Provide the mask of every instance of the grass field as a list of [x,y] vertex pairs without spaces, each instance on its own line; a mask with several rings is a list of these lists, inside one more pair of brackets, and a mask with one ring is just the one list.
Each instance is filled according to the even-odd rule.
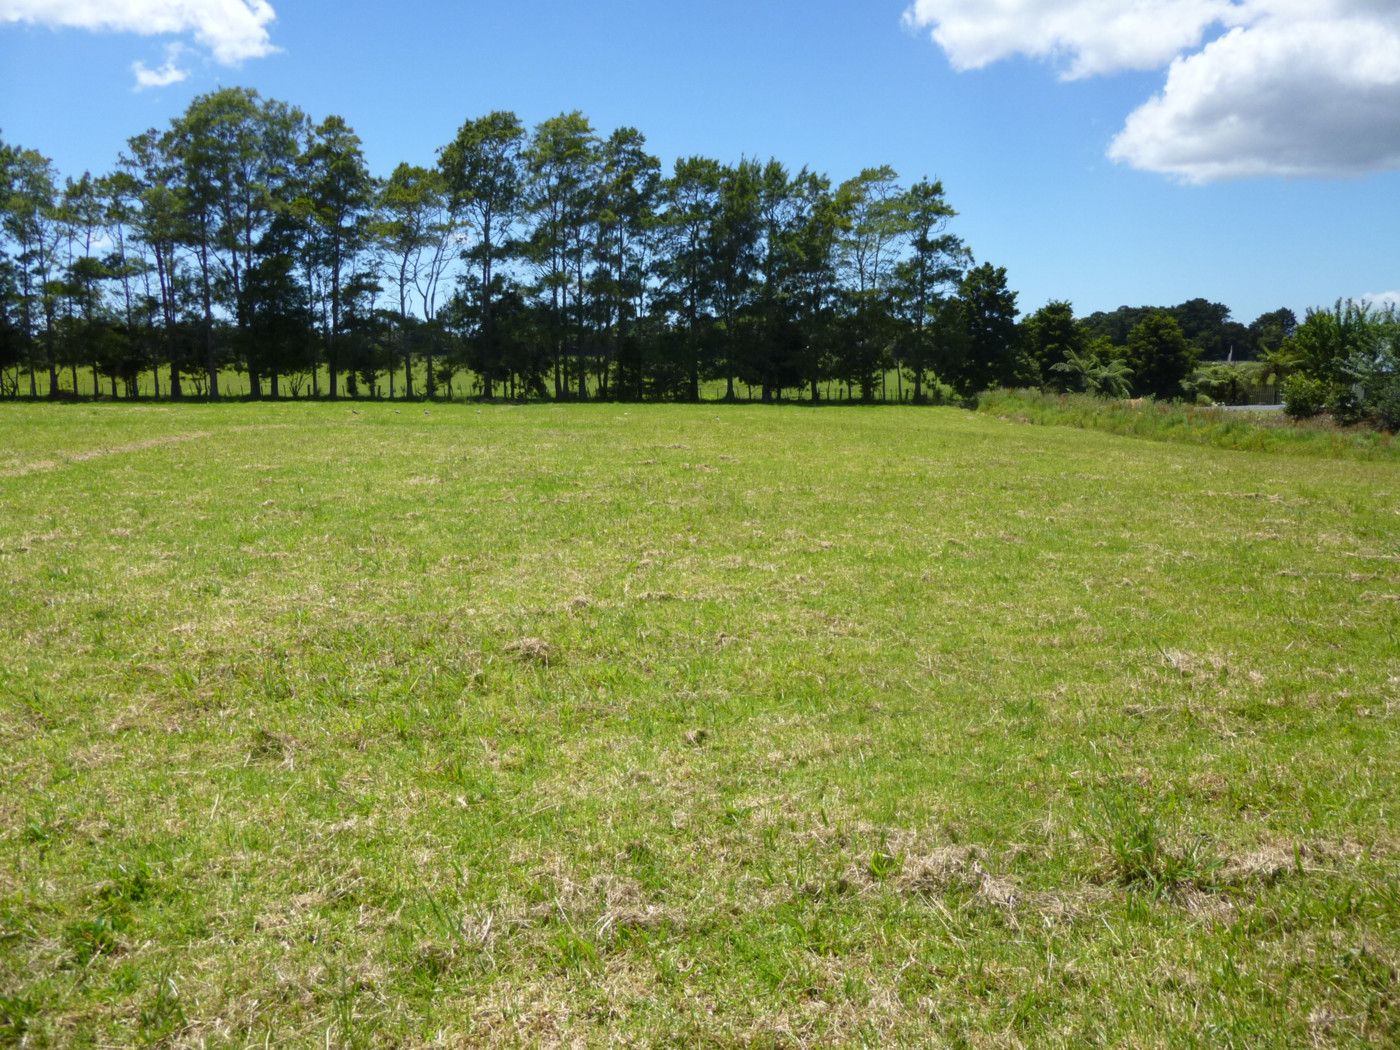
[[276,404],[199,406],[0,405],[0,1041],[28,1045],[328,1046],[546,1044],[1081,1046],[1344,1046],[1400,1042],[1400,464],[1167,444],[944,409]]

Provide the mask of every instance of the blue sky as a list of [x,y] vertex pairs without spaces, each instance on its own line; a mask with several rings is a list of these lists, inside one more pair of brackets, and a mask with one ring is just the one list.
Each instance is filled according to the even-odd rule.
[[[108,169],[129,135],[168,121],[196,95],[221,85],[246,84],[320,116],[339,112],[358,130],[377,174],[401,160],[428,162],[464,119],[497,108],[515,109],[528,123],[577,107],[601,129],[635,124],[666,163],[683,154],[771,156],[844,178],[871,164],[889,163],[907,179],[941,177],[960,216],[955,225],[980,260],[1005,266],[1024,310],[1067,297],[1079,312],[1203,296],[1227,303],[1246,322],[1264,310],[1400,289],[1400,138],[1387,121],[1393,72],[1381,53],[1372,80],[1357,86],[1345,67],[1366,69],[1345,48],[1374,46],[1376,27],[1338,33],[1317,60],[1337,83],[1306,68],[1290,83],[1289,40],[1332,39],[1291,15],[1296,0],[1159,0],[1151,25],[1104,26],[1101,0],[917,0],[712,0],[701,6],[624,0],[542,0],[519,6],[473,0],[406,5],[280,0],[270,22],[262,0],[198,0],[181,8],[171,0],[0,0],[0,135],[51,155],[65,174]],[[1379,0],[1315,0],[1342,29],[1359,8],[1377,8],[1382,32],[1400,25]],[[179,82],[137,90],[132,63],[158,74],[167,63]],[[171,9],[205,9],[205,23],[170,23]],[[1250,2],[1270,9],[1241,28]],[[1210,62],[1225,63],[1235,80],[1224,84]],[[1238,143],[1219,129],[1253,127]],[[1208,128],[1202,114],[1234,107]],[[989,23],[994,7],[1015,18]]]

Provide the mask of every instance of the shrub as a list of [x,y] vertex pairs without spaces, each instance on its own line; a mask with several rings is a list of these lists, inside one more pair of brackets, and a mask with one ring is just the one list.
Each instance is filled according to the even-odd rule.
[[1326,408],[1338,424],[1347,426],[1356,424],[1366,420],[1368,413],[1362,399],[1353,387],[1340,385],[1331,390],[1328,397]]
[[1294,419],[1312,418],[1320,414],[1327,406],[1329,391],[1328,385],[1321,380],[1302,375],[1293,375],[1284,381],[1282,388],[1285,412]]
[[1379,427],[1392,433],[1400,431],[1400,376],[1391,376],[1382,381],[1373,382],[1369,391],[1369,407]]

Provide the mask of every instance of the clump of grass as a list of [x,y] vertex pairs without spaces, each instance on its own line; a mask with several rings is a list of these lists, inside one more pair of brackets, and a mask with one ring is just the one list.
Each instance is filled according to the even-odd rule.
[[26,995],[10,995],[0,994],[0,1043],[16,1046],[23,1045],[34,1021],[39,1018],[41,1011],[40,1003],[35,997]]
[[1210,887],[1222,861],[1202,836],[1179,834],[1161,806],[1140,796],[1137,792],[1126,791],[1110,795],[1099,804],[1093,834],[1102,855],[1101,873],[1105,880],[1160,896],[1184,889],[1202,889]]

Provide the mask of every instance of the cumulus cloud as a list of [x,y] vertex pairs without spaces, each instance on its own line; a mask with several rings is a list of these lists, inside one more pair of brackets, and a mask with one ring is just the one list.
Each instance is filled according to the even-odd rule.
[[1400,310],[1400,288],[1393,291],[1367,294],[1360,297],[1360,301],[1370,303],[1379,309],[1385,309],[1389,308]]
[[[232,65],[251,58],[263,57],[275,51],[267,28],[277,15],[268,0],[0,0],[0,23],[25,23],[60,28],[78,28],[96,31],[128,32],[143,35],[189,35],[220,64]],[[138,87],[150,87],[177,82],[187,75],[167,53],[166,65],[153,71],[140,62],[133,65]]]
[[1338,176],[1400,168],[1400,4],[1392,0],[917,0],[905,16],[910,25],[929,29],[957,69],[977,68],[1018,53],[1057,63],[1066,79],[1169,65],[1164,89],[1131,114],[1109,148],[1110,158],[1195,183],[1242,176]]
[[185,80],[189,74],[188,69],[181,68],[179,61],[183,48],[179,43],[167,45],[164,64],[156,69],[150,69],[144,62],[137,60],[131,67],[136,80],[136,90],[164,87]]
[[1227,0],[943,0],[917,0],[905,15],[907,25],[928,29],[958,70],[976,69],[1016,54],[1053,60],[1062,65],[1062,74],[1069,80],[1121,70],[1160,68],[1186,49],[1198,46],[1210,26],[1239,17],[1239,7]]

